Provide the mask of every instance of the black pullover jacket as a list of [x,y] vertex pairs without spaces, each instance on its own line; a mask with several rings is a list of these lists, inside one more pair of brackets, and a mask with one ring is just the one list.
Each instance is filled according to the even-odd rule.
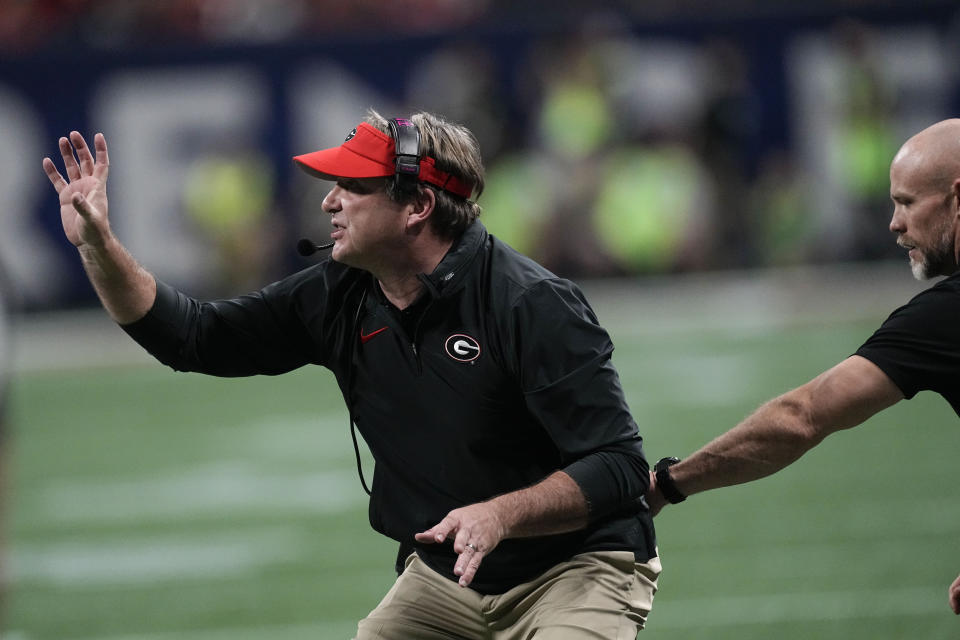
[[480,593],[500,593],[581,552],[629,549],[641,563],[656,555],[652,520],[641,498],[648,486],[648,464],[611,358],[613,344],[577,286],[556,276],[489,234],[480,222],[473,223],[431,274],[420,276],[427,293],[403,313],[388,303],[371,274],[328,259],[249,295],[230,300],[199,302],[158,281],[157,299],[146,317],[123,328],[160,361],[175,369],[221,376],[275,375],[312,363],[332,370],[375,461],[369,511],[372,528],[402,543],[399,564],[407,550],[415,550],[429,566],[454,581],[452,542],[436,545],[417,544],[412,536],[440,522],[450,510],[532,485],[558,469],[566,471],[582,489],[591,511],[586,529],[566,534],[503,540],[484,560],[471,586]]

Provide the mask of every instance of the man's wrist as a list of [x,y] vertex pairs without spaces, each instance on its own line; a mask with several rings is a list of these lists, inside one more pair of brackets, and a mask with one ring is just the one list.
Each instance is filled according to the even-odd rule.
[[666,457],[659,460],[654,467],[657,487],[666,500],[673,505],[684,501],[687,496],[680,491],[670,474],[670,468],[681,460],[675,457]]

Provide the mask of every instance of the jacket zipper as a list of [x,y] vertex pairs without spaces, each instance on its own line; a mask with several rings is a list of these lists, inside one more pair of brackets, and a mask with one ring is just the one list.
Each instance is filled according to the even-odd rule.
[[421,375],[423,371],[422,364],[418,347],[418,343],[420,335],[421,324],[433,305],[435,298],[431,297],[430,301],[424,309],[417,321],[414,330],[411,343],[411,347],[414,357],[417,369],[417,374]]

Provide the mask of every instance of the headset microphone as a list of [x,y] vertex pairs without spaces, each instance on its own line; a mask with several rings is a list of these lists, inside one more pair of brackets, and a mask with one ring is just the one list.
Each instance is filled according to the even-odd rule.
[[304,257],[310,256],[319,251],[328,249],[334,246],[334,242],[318,245],[308,238],[301,238],[297,244],[297,250],[300,255]]

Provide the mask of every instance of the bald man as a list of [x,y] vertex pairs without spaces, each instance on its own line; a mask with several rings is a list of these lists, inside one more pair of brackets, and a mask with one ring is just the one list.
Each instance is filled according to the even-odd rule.
[[[917,280],[948,276],[892,313],[882,326],[850,357],[805,384],[762,405],[745,420],[682,461],[665,457],[656,464],[646,498],[654,515],[667,503],[681,502],[689,495],[716,488],[748,482],[771,474],[792,463],[832,433],[861,424],[876,413],[922,390],[932,390],[943,396],[960,416],[960,183],[960,118],[937,123],[907,140],[893,159],[890,171],[891,197],[895,206],[889,229],[897,235],[897,243],[909,251],[910,266]],[[960,615],[960,576],[949,586],[948,601],[955,614]]]

